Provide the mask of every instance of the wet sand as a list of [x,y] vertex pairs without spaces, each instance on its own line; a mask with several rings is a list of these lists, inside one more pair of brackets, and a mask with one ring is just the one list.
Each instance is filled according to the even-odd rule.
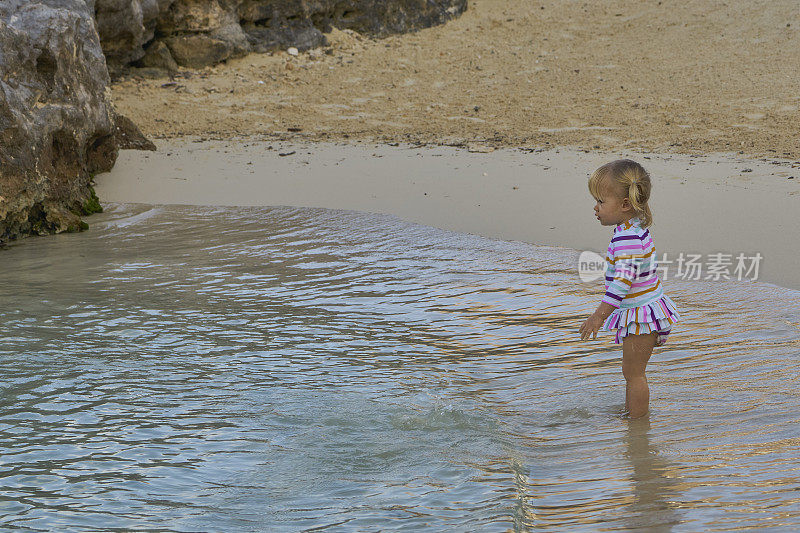
[[[680,252],[702,254],[703,264],[715,253],[762,255],[757,280],[800,290],[800,277],[796,272],[797,252],[791,237],[800,225],[800,169],[791,161],[772,159],[743,159],[734,154],[692,155],[586,151],[565,148],[535,151],[506,148],[483,154],[456,147],[318,142],[174,139],[160,142],[158,152],[123,151],[113,172],[97,176],[97,190],[102,202],[246,206],[302,206],[389,213],[418,223],[496,238],[600,252],[605,250],[613,228],[599,225],[593,214],[593,202],[585,185],[590,171],[606,161],[627,155],[643,163],[655,180],[651,204],[655,222],[651,230],[659,252],[674,260]],[[704,264],[700,276],[709,274]]]

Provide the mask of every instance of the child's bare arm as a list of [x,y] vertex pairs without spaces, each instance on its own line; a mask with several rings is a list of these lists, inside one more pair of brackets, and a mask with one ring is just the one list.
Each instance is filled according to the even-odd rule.
[[596,310],[584,323],[580,328],[581,340],[587,340],[590,336],[595,340],[597,336],[597,333],[605,320],[616,308],[612,305],[604,301],[602,301]]

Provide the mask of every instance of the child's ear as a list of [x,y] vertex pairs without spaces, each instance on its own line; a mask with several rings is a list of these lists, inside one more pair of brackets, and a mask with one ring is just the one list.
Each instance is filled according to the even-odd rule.
[[621,205],[622,209],[628,209],[632,207],[632,206],[628,197],[624,198]]

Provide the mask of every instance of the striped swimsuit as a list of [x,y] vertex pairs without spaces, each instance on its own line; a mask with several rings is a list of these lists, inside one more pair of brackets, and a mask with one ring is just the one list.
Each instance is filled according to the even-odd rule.
[[615,343],[621,343],[625,335],[658,332],[656,347],[664,344],[673,324],[680,318],[674,302],[664,294],[661,282],[657,274],[657,263],[655,247],[648,229],[642,229],[640,217],[635,217],[616,226],[606,256],[605,286],[606,290],[602,300],[616,308],[604,322],[601,330],[616,331]]

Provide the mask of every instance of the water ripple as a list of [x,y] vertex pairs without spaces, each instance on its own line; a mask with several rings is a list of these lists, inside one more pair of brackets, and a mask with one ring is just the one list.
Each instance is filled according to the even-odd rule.
[[800,528],[799,416],[800,294],[773,286],[747,282],[664,281],[684,317],[665,347],[656,349],[648,374],[652,389],[650,420],[631,423],[619,417],[623,396],[619,349],[606,338],[580,343],[576,329],[600,298],[601,286],[577,281],[577,251],[494,240],[412,224],[385,215],[316,209],[117,206],[93,220],[91,232],[22,241],[4,254],[1,315],[6,333],[0,340],[0,525],[33,531],[364,530],[423,529],[463,531],[554,531],[790,529]]

